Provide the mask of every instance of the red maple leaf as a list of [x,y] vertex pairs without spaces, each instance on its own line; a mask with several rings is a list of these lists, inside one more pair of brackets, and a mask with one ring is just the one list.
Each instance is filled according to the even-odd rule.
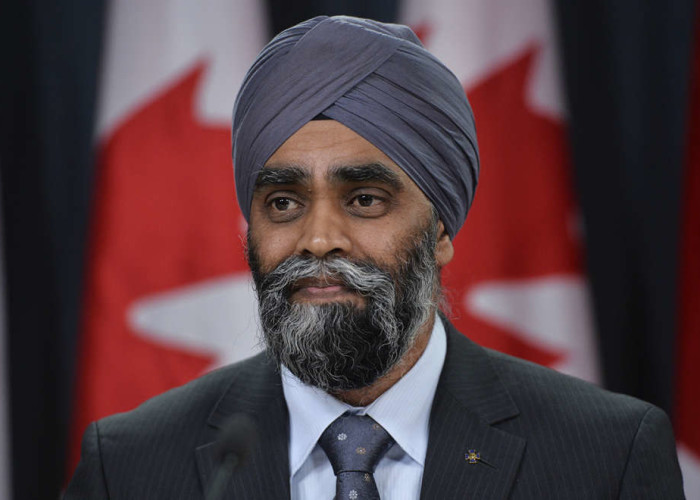
[[230,130],[226,127],[207,127],[194,118],[195,94],[206,65],[198,64],[127,119],[108,137],[100,152],[84,307],[84,326],[81,340],[70,467],[71,472],[78,459],[80,436],[89,422],[113,413],[130,409],[148,398],[195,378],[211,363],[211,359],[154,343],[134,333],[128,323],[127,310],[136,299],[154,293],[247,269],[240,237],[241,216],[235,199],[230,150]]
[[571,231],[575,209],[568,149],[564,128],[561,123],[533,111],[526,101],[527,86],[537,49],[532,47],[511,63],[497,71],[467,92],[476,117],[482,169],[475,201],[464,227],[455,240],[456,257],[443,273],[444,281],[453,298],[452,304],[457,327],[478,343],[547,365],[554,364],[563,353],[549,351],[529,343],[523,336],[480,320],[464,309],[461,299],[476,285],[497,281],[510,281],[564,274],[581,275],[581,247]]

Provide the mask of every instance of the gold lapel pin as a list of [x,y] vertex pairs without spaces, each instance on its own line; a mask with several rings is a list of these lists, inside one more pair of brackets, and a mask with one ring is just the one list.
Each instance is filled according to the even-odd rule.
[[474,464],[481,463],[490,467],[495,467],[487,461],[482,457],[480,452],[474,449],[469,449],[465,455],[465,461],[470,464]]
[[473,449],[470,449],[465,455],[465,459],[468,463],[472,464],[476,464],[481,458],[480,452],[477,451]]

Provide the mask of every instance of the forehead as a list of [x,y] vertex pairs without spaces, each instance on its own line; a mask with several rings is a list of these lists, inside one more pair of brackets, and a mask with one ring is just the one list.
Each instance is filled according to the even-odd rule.
[[340,167],[379,164],[389,168],[399,179],[404,186],[410,190],[416,190],[424,197],[420,190],[405,172],[382,151],[358,134],[339,122],[332,120],[314,120],[304,125],[279,147],[266,163],[264,167],[273,168],[296,167],[307,171],[312,178],[320,178],[326,175],[329,169]]

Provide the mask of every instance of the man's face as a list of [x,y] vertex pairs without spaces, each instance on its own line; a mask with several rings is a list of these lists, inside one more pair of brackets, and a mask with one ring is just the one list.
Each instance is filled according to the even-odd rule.
[[388,371],[411,346],[419,328],[434,311],[438,290],[438,270],[452,257],[452,246],[426,197],[407,175],[379,149],[340,123],[330,120],[309,122],[283,144],[269,160],[259,175],[252,202],[249,235],[249,256],[259,298],[262,324],[269,350],[299,378],[331,392],[367,386]]

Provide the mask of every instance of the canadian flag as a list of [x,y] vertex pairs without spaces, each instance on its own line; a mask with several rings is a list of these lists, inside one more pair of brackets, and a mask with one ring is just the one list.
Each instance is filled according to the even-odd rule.
[[[413,26],[427,47],[455,71],[464,85],[475,112],[482,168],[474,206],[456,242],[456,260],[445,271],[443,278],[451,293],[457,327],[480,343],[595,382],[600,381],[588,288],[582,269],[583,244],[573,192],[572,169],[565,135],[566,117],[559,80],[557,47],[550,3],[545,0],[433,0],[429,4],[421,0],[404,0],[402,21]],[[700,223],[700,58],[696,58],[689,138],[690,152],[685,182],[684,229],[681,284],[681,335],[679,343],[678,398],[675,422],[686,497],[700,499],[700,401],[697,396],[697,382],[700,376],[700,260]]]
[[235,96],[246,71],[267,39],[262,2],[255,0],[114,0],[109,13],[98,121],[99,154],[84,305],[84,318],[79,361],[69,475],[77,462],[82,431],[91,420],[132,408],[148,398],[191,379],[216,366],[249,356],[256,350],[256,305],[243,248],[246,227],[235,200],[230,148],[230,118]]
[[566,115],[561,95],[554,25],[547,0],[434,0],[428,3],[420,0],[406,0],[403,5],[402,21],[414,27],[428,49],[454,71],[465,87],[476,117],[482,169],[474,205],[460,234],[455,240],[456,258],[443,273],[443,281],[451,296],[455,325],[476,342],[594,382],[600,380],[587,282],[583,272],[583,244],[577,204],[573,189],[572,169],[566,136]]
[[685,493],[687,498],[700,498],[700,399],[698,395],[698,383],[700,379],[700,178],[700,10],[696,10],[695,24],[695,55],[692,64],[691,88],[688,129],[686,141],[689,147],[683,186],[683,213],[681,245],[680,279],[680,334],[677,344],[678,359],[675,423],[681,469],[683,473]]

